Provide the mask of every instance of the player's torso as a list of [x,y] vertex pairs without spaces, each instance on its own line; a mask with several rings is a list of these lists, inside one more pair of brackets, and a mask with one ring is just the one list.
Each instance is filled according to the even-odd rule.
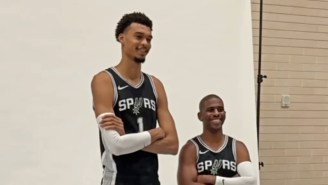
[[214,151],[204,143],[200,137],[200,136],[193,138],[192,141],[196,146],[198,154],[198,159],[196,165],[197,170],[199,175],[217,175],[225,177],[232,177],[236,175],[237,173],[236,161],[235,140],[232,138],[227,136],[225,137],[225,141],[224,143],[218,150]]
[[[110,68],[106,70],[109,72],[113,82],[114,90],[114,102],[115,100],[114,109],[115,115],[121,118],[124,124],[125,134],[141,132],[155,128],[157,124],[157,94],[156,89],[151,77],[148,75],[143,73],[139,84],[135,86],[128,83],[128,81],[123,78],[115,68]],[[159,185],[158,176],[158,159],[156,154],[145,152],[140,150],[129,154],[118,156],[111,155],[117,169],[116,182],[117,185],[136,185],[140,184]]]
[[133,86],[126,81],[114,68],[110,68],[106,71],[110,72],[115,81],[114,88],[114,98],[115,100],[114,111],[117,116],[121,118],[124,123],[125,133],[134,133],[152,129],[156,127],[157,119],[157,97],[156,89],[152,80],[150,76],[143,74],[139,84],[135,86]]

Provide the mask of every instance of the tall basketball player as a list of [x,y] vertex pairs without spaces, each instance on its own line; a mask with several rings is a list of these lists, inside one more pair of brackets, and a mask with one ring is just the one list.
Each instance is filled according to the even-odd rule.
[[151,48],[152,34],[152,22],[145,14],[138,12],[133,13],[125,14],[117,24],[115,36],[117,41],[121,44],[122,57],[118,64],[103,71],[95,75],[92,81],[92,90],[95,114],[99,125],[103,172],[102,185],[160,185],[158,174],[158,158],[157,154],[170,154],[175,155],[178,151],[178,138],[174,121],[168,108],[168,102],[164,87],[159,79],[141,71],[142,64]]
[[178,185],[256,185],[256,177],[255,170],[249,156],[248,150],[244,143],[224,134],[222,127],[226,117],[226,113],[224,108],[224,104],[222,100],[218,95],[211,94],[204,97],[199,104],[199,111],[198,116],[199,120],[203,122],[203,133],[189,140],[182,148],[179,155],[178,180]]

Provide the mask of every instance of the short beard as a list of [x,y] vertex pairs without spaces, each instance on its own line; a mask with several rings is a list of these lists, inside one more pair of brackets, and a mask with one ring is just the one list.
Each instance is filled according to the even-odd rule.
[[145,58],[139,58],[135,57],[134,60],[136,63],[140,64],[145,62]]

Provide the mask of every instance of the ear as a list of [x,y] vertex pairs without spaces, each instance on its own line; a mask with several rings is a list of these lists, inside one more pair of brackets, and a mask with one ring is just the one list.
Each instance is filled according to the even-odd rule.
[[203,121],[201,114],[201,112],[197,112],[199,113],[197,115],[199,120],[202,121]]
[[122,33],[118,35],[118,38],[119,42],[123,43],[124,41],[124,34]]

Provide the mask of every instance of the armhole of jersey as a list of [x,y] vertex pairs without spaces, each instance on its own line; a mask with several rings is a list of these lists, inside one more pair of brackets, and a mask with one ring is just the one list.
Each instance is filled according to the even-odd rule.
[[232,150],[235,161],[237,162],[237,150],[236,152],[237,148],[236,145],[236,141],[233,137],[232,139]]
[[116,84],[114,78],[110,72],[106,70],[104,71],[107,72],[107,73],[111,79],[113,84],[114,98],[113,107],[116,105],[118,97],[117,85]]
[[154,94],[157,102],[158,102],[158,96],[155,84],[152,76],[147,74],[146,74],[148,77],[150,81],[153,91]]
[[189,140],[194,144],[196,148],[196,152],[197,160],[196,159],[197,163],[199,159],[199,148],[197,143],[192,139]]

